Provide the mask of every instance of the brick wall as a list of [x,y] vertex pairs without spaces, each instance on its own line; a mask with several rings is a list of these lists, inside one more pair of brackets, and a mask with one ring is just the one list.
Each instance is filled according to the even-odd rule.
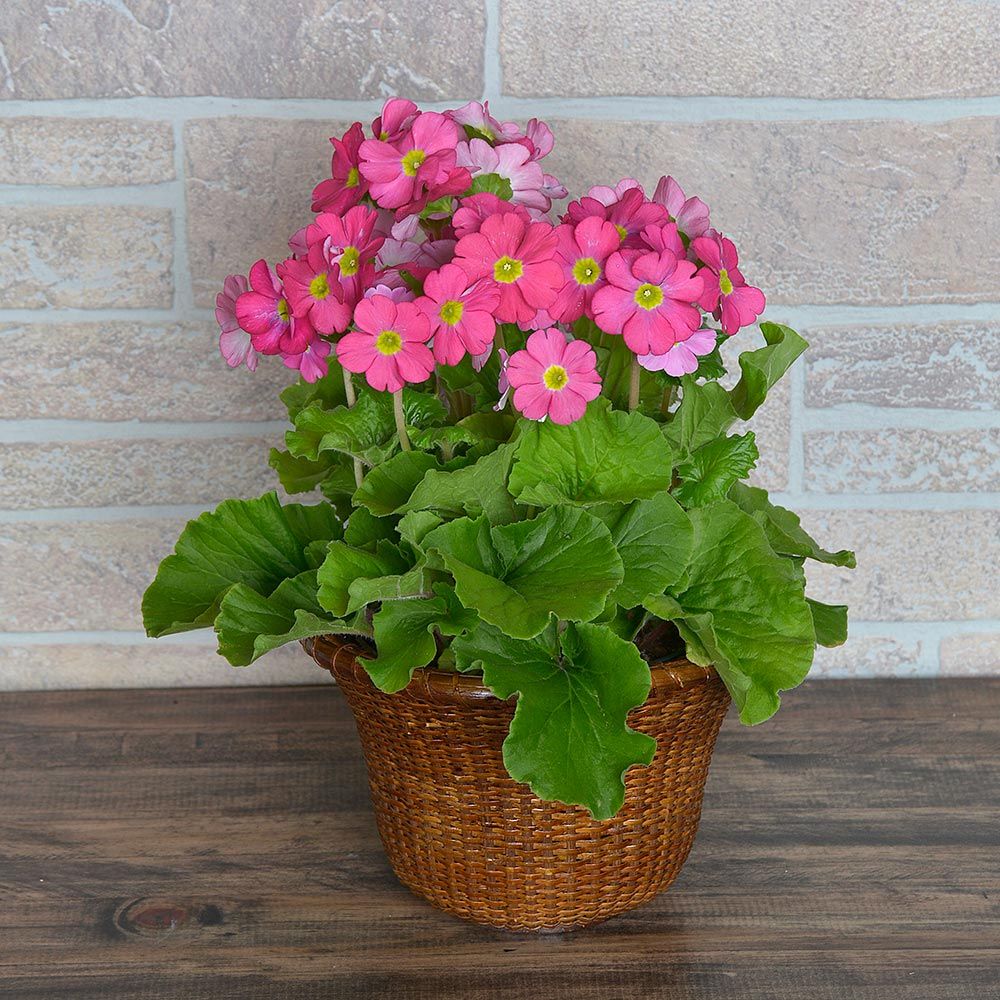
[[853,639],[818,659],[824,675],[972,673],[1000,669],[1000,588],[997,584],[1000,476],[1000,167],[1000,5],[988,0],[767,0],[745,5],[705,0],[625,0],[611,4],[501,0],[346,4],[220,0],[67,0],[63,4],[6,3],[0,14],[0,687],[262,683],[319,679],[300,652],[286,651],[239,672],[213,657],[204,635],[150,643],[141,636],[138,597],[186,519],[228,495],[253,495],[273,485],[264,456],[283,428],[276,391],[288,376],[279,366],[230,373],[217,356],[211,308],[221,277],[263,255],[277,255],[308,209],[308,191],[329,167],[328,137],[356,118],[369,122],[385,94],[403,93],[439,110],[485,94],[501,117],[543,116],[557,128],[552,168],[575,189],[631,173],[648,184],[667,171],[713,206],[713,217],[743,247],[747,274],[769,293],[768,317],[800,328],[814,347],[756,422],[766,454],[757,476],[833,547],[856,546],[859,570],[812,569],[816,596],[853,605]]

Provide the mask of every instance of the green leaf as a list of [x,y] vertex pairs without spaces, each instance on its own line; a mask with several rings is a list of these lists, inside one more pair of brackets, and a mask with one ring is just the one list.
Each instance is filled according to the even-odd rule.
[[681,483],[674,489],[674,496],[688,508],[703,506],[724,499],[735,482],[746,477],[755,466],[759,455],[753,432],[748,432],[740,436],[719,437],[695,450],[688,458],[677,465],[676,474]]
[[366,507],[357,507],[352,510],[344,530],[343,540],[347,545],[358,548],[375,549],[378,542],[395,540],[395,532],[393,519],[388,517],[375,517]]
[[466,517],[442,525],[423,538],[424,548],[436,551],[456,580],[456,591],[464,606],[476,609],[483,620],[501,627],[516,638],[532,638],[546,626],[551,612],[566,620],[587,621],[602,613],[608,594],[623,581],[623,567],[607,527],[595,517],[578,508],[558,507],[546,510],[535,519],[492,528],[485,517],[474,521]]
[[595,819],[610,819],[624,802],[624,774],[633,764],[649,765],[655,751],[655,740],[627,727],[628,711],[646,701],[650,687],[650,671],[633,644],[619,638],[602,625],[569,625],[561,638],[561,649],[554,646],[551,632],[529,641],[513,639],[497,629],[484,624],[452,644],[460,669],[482,669],[485,682],[499,699],[518,695],[515,714],[503,748],[504,763],[513,779],[528,784],[539,798],[586,806]]
[[626,507],[614,507],[608,516],[601,517],[611,532],[612,540],[624,565],[624,579],[610,597],[625,609],[639,605],[647,595],[660,593],[678,580],[686,567],[693,543],[693,528],[687,515],[674,498],[666,492],[647,500],[639,500]]
[[846,642],[848,634],[848,606],[824,604],[807,597],[808,604],[813,618],[817,644],[827,647],[834,647],[842,645]]
[[325,560],[318,570],[318,599],[321,607],[337,616],[342,616],[366,602],[355,599],[363,582],[398,576],[407,572],[412,567],[395,546],[382,541],[374,553],[347,545],[340,541],[335,541],[329,546]]
[[331,356],[328,374],[311,383],[302,379],[286,387],[280,394],[280,398],[287,408],[290,421],[294,422],[299,413],[312,403],[317,402],[325,408],[330,409],[346,402],[342,368]]
[[741,419],[748,420],[765,400],[768,391],[784,374],[808,346],[807,342],[789,327],[773,323],[761,323],[760,329],[767,344],[764,348],[751,352],[745,352],[738,358],[743,375],[730,394],[734,410]]
[[503,445],[469,466],[452,472],[430,470],[414,490],[408,502],[401,506],[400,511],[433,511],[452,515],[465,514],[474,517],[485,515],[492,524],[503,524],[515,519],[514,501],[507,489],[506,484],[513,455],[513,445]]
[[774,551],[780,554],[800,558],[807,558],[841,567],[856,568],[855,554],[849,550],[829,551],[822,548],[801,526],[799,517],[791,511],[771,503],[765,490],[737,482],[730,491],[729,498],[761,525]]
[[699,384],[690,375],[682,379],[682,394],[681,401],[669,422],[663,428],[663,434],[679,455],[686,455],[712,441],[729,429],[738,418],[729,394],[722,386],[715,382]]
[[371,469],[354,495],[355,504],[366,508],[376,515],[383,516],[391,514],[408,501],[414,489],[429,470],[438,468],[438,463],[434,456],[421,452],[400,452],[382,464]]
[[429,532],[443,523],[443,519],[429,511],[411,511],[403,516],[396,527],[400,538],[409,544],[416,550],[423,552],[423,539]]
[[313,505],[303,505],[295,503],[284,505],[283,510],[289,527],[303,548],[313,541],[338,539],[342,536],[343,528],[341,521],[333,507],[328,503],[323,502]]
[[[235,583],[242,583],[268,596],[281,582],[310,568],[304,550],[311,541],[325,537],[339,537],[339,524],[326,503],[318,506],[325,509],[315,516],[299,505],[281,506],[274,491],[252,500],[229,500],[189,522],[179,538],[173,554],[161,561],[156,577],[143,596],[142,613],[147,634],[156,637],[211,625],[224,594]],[[321,532],[310,537],[310,530]]]
[[648,498],[668,488],[671,482],[672,453],[656,422],[638,412],[628,413],[611,409],[608,399],[598,398],[589,406],[581,419],[567,426],[526,421],[518,442],[508,488],[520,503],[544,506],[558,504],[589,505],[608,502],[627,503],[637,499]]
[[436,597],[386,602],[373,618],[373,624],[378,655],[376,659],[363,661],[365,668],[378,688],[389,693],[401,690],[409,684],[414,671],[431,663],[438,651],[434,633],[435,629],[443,635],[455,636],[468,629],[474,628],[478,620],[475,613],[464,608],[450,587],[439,585],[435,588]]
[[743,722],[753,725],[770,717],[779,707],[778,692],[796,686],[804,679],[813,659],[815,636],[812,615],[804,595],[804,577],[800,567],[793,561],[774,554],[759,524],[729,500],[689,511],[694,530],[694,545],[687,572],[668,592],[667,599],[647,598],[643,603],[655,616],[675,622],[688,647],[688,657],[696,662],[713,664],[731,692]]
[[508,179],[496,173],[484,173],[473,178],[470,187],[463,197],[479,193],[490,193],[505,201],[512,201],[513,191],[511,183]]
[[312,461],[294,456],[290,452],[272,448],[269,454],[269,465],[277,474],[282,488],[289,494],[305,493],[316,489],[330,473],[332,463],[324,457],[316,461]]

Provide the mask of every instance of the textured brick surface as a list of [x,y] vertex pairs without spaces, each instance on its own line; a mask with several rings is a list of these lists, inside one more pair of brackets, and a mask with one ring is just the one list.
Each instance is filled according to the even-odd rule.
[[771,303],[814,303],[888,304],[1000,299],[1000,241],[996,237],[994,207],[1000,199],[1000,172],[995,168],[1000,122],[986,118],[950,121],[931,125],[896,121],[799,122],[711,122],[696,124],[619,123],[600,121],[562,121],[556,125],[556,148],[546,164],[578,194],[594,183],[609,183],[629,174],[652,186],[661,174],[672,173],[688,193],[701,195],[713,209],[713,222],[736,240],[748,280],[764,288]]
[[174,179],[173,132],[170,123],[120,119],[103,119],[24,117],[0,120],[0,183],[28,185],[41,184],[72,186],[91,186],[156,183]]
[[168,209],[112,206],[68,207],[37,207],[0,207],[0,308],[66,308],[143,307],[166,308],[171,305],[173,240],[171,213]]
[[942,674],[958,676],[969,675],[991,675],[1000,673],[1000,632],[983,632],[954,634],[943,639],[940,652]]
[[[949,0],[930,0],[904,4],[896,0],[757,0],[753,5],[734,5],[723,0],[624,0],[603,4],[582,4],[573,0],[556,0],[541,6],[531,0],[502,0],[501,48],[506,92],[520,96],[703,95],[830,97],[916,97],[993,94],[1000,67],[996,37],[1000,30],[1000,7],[989,0],[956,3]],[[584,51],[567,39],[592,39]],[[878,43],[889,31],[892,44]]]
[[230,497],[254,497],[279,485],[267,462],[269,447],[282,445],[280,432],[267,437],[238,437],[178,439],[148,439],[0,445],[0,465],[5,471],[0,483],[0,509],[173,504],[212,504]]
[[808,406],[824,407],[855,403],[879,406],[991,410],[1000,398],[1000,323],[968,323],[921,325],[821,327],[804,330],[811,346],[806,358],[805,401]]
[[70,0],[57,4],[11,2],[0,7],[0,98],[121,97],[140,95],[219,95],[245,97],[379,98],[390,92],[404,92],[417,99],[436,100],[480,93],[482,86],[484,4],[475,0],[435,0],[431,9],[417,0],[332,4],[316,0],[294,0],[277,6],[264,0],[138,0]]
[[970,620],[1000,617],[1000,589],[996,585],[996,568],[1000,563],[1000,511],[967,509],[931,511],[915,510],[870,510],[804,511],[802,524],[829,548],[850,547],[857,551],[858,567],[854,571],[808,563],[809,594],[820,600],[851,605],[859,619],[871,621],[913,621]]
[[821,647],[817,650],[811,677],[851,677],[918,676],[924,674],[925,644],[922,640],[904,639],[887,634],[883,636],[850,636],[843,646],[828,649]]
[[805,485],[807,490],[826,493],[846,492],[867,493],[930,491],[953,492],[1000,492],[1000,428],[955,432],[941,432],[919,429],[886,429],[871,431],[814,432],[805,435]]
[[200,322],[172,323],[121,321],[31,324],[0,322],[0,419],[45,419],[189,421],[285,420],[286,412],[276,394],[294,380],[293,373],[273,359],[263,359],[255,373],[227,367],[218,352],[218,329],[211,318]]

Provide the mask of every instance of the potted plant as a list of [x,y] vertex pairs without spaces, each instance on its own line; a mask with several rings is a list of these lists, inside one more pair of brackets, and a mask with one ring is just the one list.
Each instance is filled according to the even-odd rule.
[[853,566],[852,553],[823,551],[794,516],[744,481],[759,457],[752,432],[738,430],[807,345],[793,330],[760,323],[765,346],[739,356],[739,378],[727,381],[720,345],[762,315],[765,296],[742,278],[734,244],[711,227],[708,207],[665,176],[649,198],[634,179],[591,189],[553,222],[551,207],[567,190],[540,165],[554,141],[544,122],[500,123],[478,102],[441,115],[393,98],[366,134],[359,122],[333,143],[332,172],[313,192],[313,221],[291,237],[288,259],[227,278],[216,309],[226,362],[255,369],[261,355],[277,356],[300,377],[281,394],[293,427],[269,459],[286,494],[320,492],[315,504],[285,503],[273,492],[252,500],[228,500],[189,523],[142,600],[146,629],[153,637],[214,624],[222,656],[241,667],[283,643],[298,641],[334,675],[358,721],[382,841],[400,880],[437,905],[466,918],[516,930],[579,927],[638,905],[670,884],[691,848],[713,743],[731,698],[745,724],[761,723],[778,709],[780,692],[803,681],[818,643],[835,646],[846,638],[846,611],[805,597],[805,559]]

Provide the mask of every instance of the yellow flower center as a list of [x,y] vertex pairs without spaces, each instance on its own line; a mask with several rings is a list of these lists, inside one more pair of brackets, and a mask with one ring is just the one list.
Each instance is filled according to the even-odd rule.
[[357,247],[351,246],[347,246],[343,251],[338,262],[340,268],[341,274],[348,277],[356,274],[360,267],[360,253]]
[[726,269],[722,268],[719,272],[719,280],[720,290],[723,295],[730,295],[733,291],[733,284]]
[[601,277],[601,269],[597,262],[592,258],[582,258],[577,260],[573,267],[572,273],[577,284],[586,286],[594,283]]
[[351,188],[359,185],[360,179],[359,168],[353,165],[349,170],[345,184],[345,187]]
[[494,278],[497,282],[506,283],[513,283],[519,279],[523,273],[523,262],[505,255],[496,261],[494,268]]
[[442,321],[449,326],[454,326],[461,320],[464,310],[464,304],[456,300],[447,300],[440,308],[439,315]]
[[412,177],[416,175],[419,168],[426,158],[426,153],[421,149],[414,148],[404,155],[401,162],[403,173],[407,176]]
[[391,356],[399,352],[402,348],[402,339],[397,331],[389,329],[380,332],[376,340],[376,347],[379,352],[386,356]]
[[324,300],[330,293],[330,289],[326,273],[320,273],[315,276],[310,283],[309,288],[311,297],[317,300]]
[[664,293],[660,286],[649,283],[644,283],[637,288],[634,294],[634,301],[642,308],[648,311],[656,308],[661,305],[664,300]]
[[561,391],[567,384],[569,380],[565,368],[559,365],[550,365],[544,372],[542,377],[544,385],[550,390],[555,391]]
[[282,323],[288,323],[290,316],[289,306],[285,298],[278,299],[277,308],[277,314]]
[[621,241],[624,241],[628,235],[628,230],[623,226],[615,223],[615,227],[619,234]]

